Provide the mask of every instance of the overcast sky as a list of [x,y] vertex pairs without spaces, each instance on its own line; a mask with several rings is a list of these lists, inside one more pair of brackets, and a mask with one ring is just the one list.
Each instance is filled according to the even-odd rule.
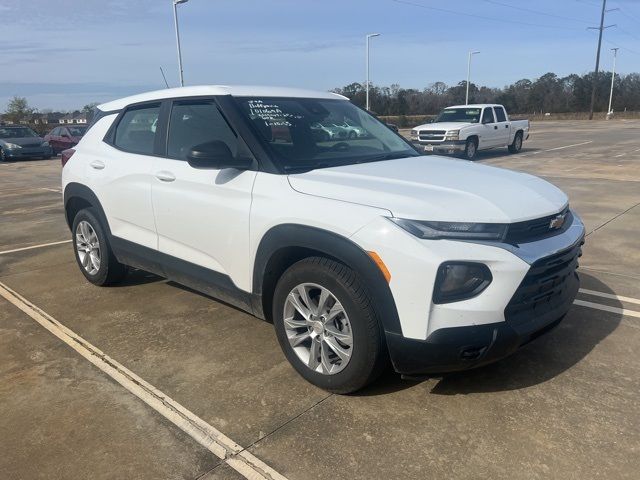
[[[433,0],[191,0],[179,7],[186,84],[259,84],[297,86],[325,90],[364,80],[364,34],[377,31],[383,35],[372,40],[371,75],[374,84],[422,88],[437,80],[453,85],[466,77],[466,56],[469,49],[482,51],[474,60],[472,81],[491,86],[503,86],[522,78],[535,78],[549,71],[562,75],[592,71],[598,34],[586,27],[599,24],[600,0],[459,0],[452,2]],[[71,109],[164,86],[159,67],[163,67],[172,87],[178,82],[171,0],[0,0],[0,111],[4,111],[8,99],[14,95],[26,96],[31,105],[39,108]],[[621,45],[618,66],[622,73],[640,71],[640,0],[609,0],[608,8],[621,8],[608,14],[606,23],[619,25],[606,31],[602,62],[605,69],[611,69],[611,47]]]

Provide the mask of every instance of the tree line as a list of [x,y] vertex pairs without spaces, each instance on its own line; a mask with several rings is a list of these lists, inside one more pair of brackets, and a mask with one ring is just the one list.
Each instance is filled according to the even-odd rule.
[[91,103],[83,107],[82,110],[56,111],[49,109],[38,110],[38,109],[30,106],[27,99],[24,97],[14,96],[9,102],[5,111],[2,115],[2,120],[8,123],[18,123],[22,121],[26,121],[30,123],[30,121],[34,115],[56,114],[60,116],[69,113],[81,113],[85,114],[89,117],[91,116],[95,107],[99,103]]
[[[553,73],[548,73],[534,80],[522,79],[503,88],[493,88],[470,83],[469,103],[499,103],[505,105],[508,111],[515,114],[584,112],[589,110],[593,82],[596,82],[596,98],[595,111],[606,112],[608,107],[612,73],[600,72],[597,76],[592,72],[581,76],[576,74],[560,77]],[[404,89],[395,83],[389,87],[370,86],[370,109],[380,115],[431,115],[450,105],[465,104],[466,82],[462,81],[453,87],[441,82],[435,82],[421,90],[413,88]],[[614,94],[612,108],[614,112],[627,111],[640,111],[640,74],[633,73],[625,75],[615,75]],[[357,105],[365,107],[365,84],[352,83],[344,87],[332,90],[347,97]]]

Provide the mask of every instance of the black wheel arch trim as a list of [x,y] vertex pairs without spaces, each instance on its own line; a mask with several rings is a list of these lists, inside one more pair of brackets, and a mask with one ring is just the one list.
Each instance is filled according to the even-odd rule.
[[103,208],[95,193],[88,187],[79,183],[71,182],[65,188],[63,198],[65,213],[65,217],[68,226],[71,230],[73,223],[73,218],[69,218],[69,203],[74,199],[81,199],[92,205],[91,206],[96,210],[102,225],[106,230],[108,235],[111,236],[111,231]]
[[[264,281],[267,275],[271,260],[276,257],[278,253],[288,249],[302,248],[320,252],[345,264],[361,275],[371,295],[371,299],[385,331],[398,334],[402,334],[400,322],[395,302],[387,281],[375,263],[364,249],[344,236],[319,228],[297,224],[282,224],[269,229],[261,240],[256,253],[253,276],[253,293],[255,298],[262,298],[263,294]],[[263,305],[254,305],[254,310],[258,316],[264,317]]]

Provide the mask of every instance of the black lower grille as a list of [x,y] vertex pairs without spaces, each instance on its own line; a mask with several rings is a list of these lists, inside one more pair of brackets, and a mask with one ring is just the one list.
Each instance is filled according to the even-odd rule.
[[535,262],[527,273],[505,310],[505,318],[507,322],[518,325],[537,317],[549,314],[557,310],[561,316],[573,301],[578,287],[578,282],[576,270],[578,266],[578,260],[581,255],[581,243],[576,246]]

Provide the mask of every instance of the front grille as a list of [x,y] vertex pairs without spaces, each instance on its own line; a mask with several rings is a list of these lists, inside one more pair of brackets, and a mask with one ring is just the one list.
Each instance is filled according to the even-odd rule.
[[581,245],[585,242],[581,242],[576,246],[537,261],[533,264],[505,309],[505,319],[514,325],[518,325],[557,310],[561,316],[564,312],[566,307],[573,301],[577,288],[577,277],[578,259],[581,255]]
[[[562,233],[572,224],[573,217],[571,212],[568,207],[560,213],[532,220],[515,223],[509,225],[505,240],[507,243],[516,244],[524,243],[538,240]],[[564,216],[564,221],[561,227],[555,229],[552,225],[552,221],[560,216]]]
[[419,131],[418,136],[419,134],[419,140],[424,141],[443,141],[446,131],[430,130],[426,131]]

